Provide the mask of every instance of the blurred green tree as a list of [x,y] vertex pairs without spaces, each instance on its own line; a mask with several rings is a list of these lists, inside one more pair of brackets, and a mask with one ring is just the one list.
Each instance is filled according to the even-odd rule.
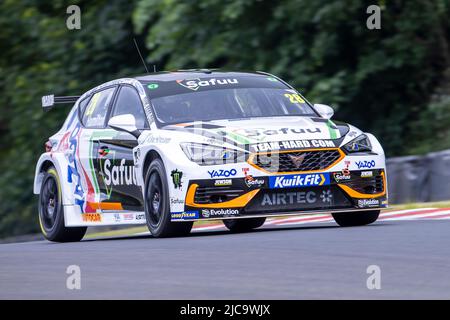
[[[313,102],[331,104],[337,111],[336,117],[354,124],[363,130],[372,132],[379,137],[389,156],[409,153],[424,137],[420,136],[412,140],[412,130],[431,125],[421,118],[435,88],[440,82],[443,72],[449,65],[449,20],[450,6],[448,0],[368,1],[293,0],[277,1],[242,0],[209,0],[203,1],[139,0],[133,18],[137,31],[146,34],[147,47],[150,51],[149,60],[162,62],[167,69],[206,67],[217,67],[250,70],[262,70],[275,73],[291,83]],[[378,4],[381,8],[381,30],[369,30],[366,26],[367,15],[366,10],[370,4]],[[434,129],[427,133],[433,135]]]
[[[91,87],[120,76],[141,72],[143,68],[134,47],[131,17],[134,3],[128,0],[105,1],[23,1],[5,0],[0,2],[0,156],[0,204],[0,235],[11,235],[38,231],[36,199],[32,193],[35,163],[44,149],[44,143],[48,137],[58,130],[70,108],[60,108],[44,114],[40,106],[40,96],[52,93],[59,95],[78,95]],[[80,5],[81,11],[81,30],[67,30],[66,25],[66,7],[72,4]]]

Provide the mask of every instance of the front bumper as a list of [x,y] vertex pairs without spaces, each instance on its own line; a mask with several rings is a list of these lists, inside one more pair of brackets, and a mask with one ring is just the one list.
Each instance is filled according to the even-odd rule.
[[368,170],[342,170],[333,172],[303,173],[284,175],[272,175],[253,177],[226,178],[189,180],[184,202],[184,212],[172,212],[172,221],[183,221],[244,218],[339,212],[374,210],[387,207],[387,197],[386,174],[384,169],[372,169]]

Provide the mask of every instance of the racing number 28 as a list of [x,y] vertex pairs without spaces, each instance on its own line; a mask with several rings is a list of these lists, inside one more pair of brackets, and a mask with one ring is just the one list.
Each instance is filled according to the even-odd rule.
[[302,97],[298,94],[291,94],[286,93],[284,96],[289,99],[291,103],[296,104],[301,104],[305,103],[305,102]]

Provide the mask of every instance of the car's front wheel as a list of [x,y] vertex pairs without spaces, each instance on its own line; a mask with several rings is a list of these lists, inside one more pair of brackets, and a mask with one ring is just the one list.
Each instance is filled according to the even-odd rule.
[[361,226],[371,224],[377,220],[381,210],[371,210],[369,211],[351,212],[333,213],[332,215],[334,219],[339,226],[344,227]]
[[145,183],[145,211],[148,229],[154,237],[168,237],[188,235],[192,228],[193,222],[171,222],[171,218],[169,200],[169,190],[165,172],[165,168],[163,162],[159,159],[155,159],[149,166],[146,174]]
[[266,219],[267,218],[248,218],[244,219],[227,219],[223,220],[224,225],[231,231],[234,232],[246,232],[256,228],[261,227],[264,223]]
[[39,203],[38,207],[39,211],[39,219],[41,230],[45,238],[48,240],[56,242],[71,242],[80,241],[86,233],[87,227],[65,227],[64,216],[64,211],[62,203],[61,185],[57,171],[54,167],[50,167],[44,174],[39,196]]

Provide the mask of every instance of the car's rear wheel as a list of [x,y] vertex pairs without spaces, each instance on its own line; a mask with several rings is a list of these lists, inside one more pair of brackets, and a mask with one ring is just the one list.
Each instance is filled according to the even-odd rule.
[[381,210],[369,210],[371,211],[349,212],[337,213],[333,213],[332,215],[334,219],[341,227],[345,227],[360,226],[371,224],[377,220]]
[[80,241],[86,233],[87,227],[65,227],[64,216],[64,211],[62,203],[62,198],[60,181],[56,170],[54,167],[50,167],[44,174],[39,196],[39,203],[38,207],[39,211],[39,219],[41,230],[45,238],[48,240],[56,242],[71,242]]
[[183,236],[189,234],[192,228],[193,222],[171,222],[168,185],[165,173],[165,168],[162,161],[159,159],[155,159],[150,165],[147,171],[145,181],[145,211],[148,229],[154,237],[166,237]]
[[234,232],[246,232],[256,228],[261,227],[264,223],[266,219],[267,218],[248,218],[244,219],[227,219],[223,220],[224,225],[231,231]]

